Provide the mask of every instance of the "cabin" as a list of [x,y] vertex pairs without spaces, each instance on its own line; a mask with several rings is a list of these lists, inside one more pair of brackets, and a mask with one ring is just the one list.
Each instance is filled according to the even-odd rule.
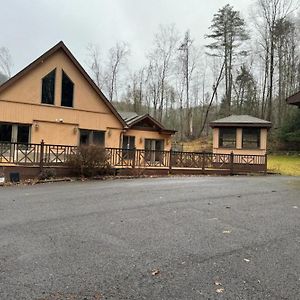
[[162,124],[148,115],[136,116],[130,119],[122,116],[108,100],[63,42],[59,42],[17,74],[0,86],[0,143],[39,144],[43,140],[45,144],[74,146],[96,144],[108,148],[122,148],[127,145],[140,149],[169,150],[171,146],[171,138],[175,131],[166,129]]
[[298,106],[296,107],[300,108],[300,91],[296,93],[287,98],[286,100],[288,104]]
[[139,150],[166,151],[170,151],[172,143],[171,136],[176,133],[176,131],[167,129],[159,122],[152,117],[148,114],[139,115],[134,112],[120,112],[121,117],[123,118],[127,125],[127,129],[123,136],[123,140],[122,149],[132,149],[134,148]]
[[268,131],[272,126],[271,122],[248,115],[231,115],[231,116],[210,122],[210,126],[213,131],[213,154],[231,154],[229,153],[245,155],[265,155],[267,150],[267,137]]

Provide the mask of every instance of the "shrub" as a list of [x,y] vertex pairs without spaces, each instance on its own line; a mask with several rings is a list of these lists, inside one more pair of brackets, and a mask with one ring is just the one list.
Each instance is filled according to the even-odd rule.
[[56,170],[54,169],[43,169],[39,175],[38,178],[40,180],[44,180],[54,178],[56,177]]
[[82,146],[78,147],[76,154],[72,155],[68,160],[68,164],[73,170],[75,174],[86,177],[90,177],[98,175],[104,175],[110,173],[110,167],[107,161],[107,157],[106,152],[104,147],[96,145],[90,145],[86,146]]

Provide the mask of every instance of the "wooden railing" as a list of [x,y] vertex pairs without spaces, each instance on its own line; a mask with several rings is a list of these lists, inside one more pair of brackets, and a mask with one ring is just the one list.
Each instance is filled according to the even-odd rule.
[[[232,173],[236,170],[244,170],[248,172],[255,171],[266,171],[267,159],[267,155],[254,155],[220,154],[204,152],[161,151],[133,149],[109,148],[105,148],[108,163],[114,168],[151,168],[186,169],[199,169],[203,170],[212,169],[228,170]],[[63,165],[67,163],[69,158],[77,152],[77,146],[44,144],[43,140],[40,144],[34,144],[8,143],[4,142],[0,143],[0,165],[14,164],[17,165],[31,165],[43,167],[50,166]]]
[[6,164],[29,165],[58,165],[66,163],[71,154],[75,154],[77,147],[73,146],[63,145],[56,145],[46,144],[42,141],[40,144],[28,143],[29,144],[19,143],[14,143],[0,142],[0,164]]

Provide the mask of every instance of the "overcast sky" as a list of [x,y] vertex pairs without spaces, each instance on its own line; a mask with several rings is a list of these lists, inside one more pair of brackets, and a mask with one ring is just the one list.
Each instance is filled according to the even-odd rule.
[[199,44],[207,32],[214,14],[221,7],[229,3],[242,13],[243,17],[247,18],[250,5],[253,4],[254,0],[120,0],[31,0],[24,1],[20,0],[2,1],[6,4],[0,4],[1,10],[0,26],[1,30],[0,39],[0,46],[8,47],[11,53],[14,62],[13,73],[17,72],[62,39],[75,56],[84,66],[87,59],[87,44],[92,43],[98,44],[104,53],[118,41],[125,41],[130,44],[131,52],[130,62],[134,64],[142,64],[146,53],[151,46],[154,34],[157,30],[159,24],[166,24],[175,23],[179,31],[183,33],[189,28],[192,36]]

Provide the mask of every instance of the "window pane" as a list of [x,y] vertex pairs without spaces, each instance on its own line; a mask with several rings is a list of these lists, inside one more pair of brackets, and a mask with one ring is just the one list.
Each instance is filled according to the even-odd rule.
[[61,105],[64,106],[69,107],[73,107],[73,96],[74,84],[66,74],[63,70],[62,75],[62,94]]
[[162,153],[158,151],[163,151],[164,149],[164,142],[161,140],[156,140],[155,143],[155,150],[158,152],[155,152],[155,161],[161,161],[163,157]]
[[18,143],[27,143],[25,144],[29,143],[29,129],[30,129],[28,125],[18,125],[17,140]]
[[243,136],[242,147],[244,148],[255,149],[260,148],[260,128],[243,128]]
[[0,124],[0,142],[11,142],[12,136],[12,125],[8,124]]
[[123,143],[122,148],[125,149],[127,149],[122,151],[123,158],[126,159],[133,159],[134,157],[134,153],[133,149],[135,148],[135,137],[133,136],[123,136]]
[[51,72],[42,79],[42,103],[49,104],[54,104],[55,85],[55,78],[56,70],[54,70]]
[[129,140],[128,142],[129,138],[128,136],[123,136],[123,140],[122,149],[128,149],[129,145]]
[[89,143],[90,138],[90,134],[91,132],[87,130],[80,130],[80,145],[88,145]]
[[164,149],[164,144],[163,140],[156,140],[155,145],[155,150],[158,151],[163,151]]
[[235,148],[236,146],[236,128],[220,128],[219,131],[219,147],[228,148]]
[[[162,157],[162,154],[159,152],[157,151],[162,151],[164,148],[164,141],[162,140],[146,139],[145,142],[145,159],[147,160],[156,161],[160,161]],[[149,151],[152,150],[154,151]]]
[[135,137],[133,136],[123,136],[123,149],[134,149],[135,145]]
[[93,131],[93,142],[94,144],[104,146],[105,142],[105,132],[99,131]]

